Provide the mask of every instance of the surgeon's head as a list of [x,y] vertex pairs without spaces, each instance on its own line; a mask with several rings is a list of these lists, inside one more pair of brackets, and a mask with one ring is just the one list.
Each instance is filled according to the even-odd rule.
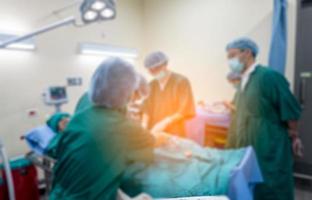
[[56,113],[49,118],[46,123],[55,133],[62,133],[65,129],[70,119],[70,114],[62,112],[57,112],[59,113]]
[[140,99],[144,100],[145,99],[149,96],[150,92],[150,88],[148,82],[145,77],[140,74],[138,74],[138,84],[136,89],[135,90],[133,98],[136,100]]
[[249,67],[254,63],[259,51],[258,45],[252,40],[248,38],[240,38],[231,42],[226,46],[227,56],[229,62],[229,66],[231,69],[231,71],[242,74]]
[[92,77],[91,84],[88,94],[91,101],[94,105],[114,109],[121,109],[125,108],[137,86],[138,78],[137,74],[133,66],[129,63],[119,58],[109,58],[101,64],[96,70]]
[[158,52],[149,53],[151,54],[147,55],[144,62],[144,66],[146,67],[149,72],[155,79],[160,80],[164,79],[169,73],[168,68],[167,68],[169,60],[167,56],[167,55],[160,51],[156,51]]

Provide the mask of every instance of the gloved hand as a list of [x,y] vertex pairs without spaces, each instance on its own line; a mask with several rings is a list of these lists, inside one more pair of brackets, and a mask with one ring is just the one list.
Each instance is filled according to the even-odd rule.
[[228,101],[224,101],[222,102],[225,107],[229,110],[233,112],[234,110],[235,112],[236,108],[234,104],[232,102]]
[[152,132],[153,136],[154,134],[155,140],[155,147],[163,146],[164,145],[168,144],[170,136],[168,134],[161,132]]
[[188,150],[184,152],[185,157],[190,158],[191,158],[193,154],[191,150]]
[[294,137],[292,141],[292,147],[294,155],[295,155],[299,157],[303,157],[303,145],[301,139],[298,137]]
[[154,125],[154,126],[151,131],[154,132],[161,132],[165,131],[166,128],[172,123],[172,119],[169,117],[168,117],[163,120]]

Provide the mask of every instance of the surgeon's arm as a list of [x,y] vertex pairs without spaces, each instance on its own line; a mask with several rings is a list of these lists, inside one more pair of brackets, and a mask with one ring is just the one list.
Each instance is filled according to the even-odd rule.
[[138,124],[131,121],[130,121],[123,126],[120,126],[120,127],[124,133],[122,136],[124,142],[126,143],[122,145],[125,147],[127,155],[128,160],[131,162],[138,162],[136,161],[143,162],[151,162],[153,159],[153,150],[156,142],[156,138],[151,135],[150,132],[145,129],[144,129]]
[[179,113],[177,113],[167,117],[156,124],[154,126],[152,129],[152,132],[157,132],[164,131],[168,126],[177,122],[183,119],[185,117]]
[[224,106],[232,112],[235,112],[236,110],[236,108],[233,102],[225,101],[223,101]]
[[288,128],[289,136],[292,138],[299,137],[298,128],[298,121],[288,121]]
[[157,131],[159,132],[151,132],[155,139],[154,147],[157,147],[155,148],[168,144],[168,143],[170,136],[167,134],[163,132]]
[[262,89],[267,97],[271,99],[278,108],[280,117],[281,120],[287,123],[288,127],[288,133],[292,140],[292,148],[294,155],[302,157],[303,155],[302,150],[303,146],[299,137],[298,130],[298,122],[300,118],[301,112],[301,108],[299,103],[291,91],[289,83],[285,77],[279,73],[274,71],[270,71],[272,72],[266,74],[266,76],[263,76],[264,80],[263,79]]
[[164,131],[169,125],[173,124],[185,119],[192,118],[195,114],[195,106],[191,86],[188,80],[187,79],[180,82],[178,88],[179,100],[178,104],[179,108],[176,113],[167,117],[155,125],[152,130]]
[[142,116],[141,124],[143,128],[147,129],[148,127],[149,120],[149,116],[148,115],[144,113]]
[[182,114],[178,113],[175,114],[171,116],[170,117],[170,122],[173,123],[178,122],[184,119],[184,116]]

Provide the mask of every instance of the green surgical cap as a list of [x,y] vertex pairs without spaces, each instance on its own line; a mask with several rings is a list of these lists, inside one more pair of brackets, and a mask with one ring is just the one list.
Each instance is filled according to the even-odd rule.
[[59,122],[65,118],[69,118],[70,116],[70,114],[62,112],[58,112],[60,113],[56,113],[49,118],[46,123],[55,133],[59,133],[59,128],[58,126]]

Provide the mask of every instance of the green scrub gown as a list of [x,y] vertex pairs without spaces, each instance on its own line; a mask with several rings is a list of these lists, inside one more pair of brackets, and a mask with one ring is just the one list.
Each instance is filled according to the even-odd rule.
[[195,108],[193,96],[191,86],[187,78],[183,76],[176,73],[171,73],[171,76],[168,81],[164,89],[162,90],[157,80],[153,80],[150,84],[150,95],[144,104],[143,108],[143,112],[149,116],[148,128],[153,128],[153,126],[167,117],[177,113],[181,114],[184,118],[182,120],[173,124],[166,128],[165,132],[184,137],[185,135],[185,120],[192,118],[195,114]]
[[[234,132],[236,129],[236,112],[237,114],[236,110],[232,110],[230,113],[231,120],[230,125],[228,129],[229,135],[228,133],[227,141],[225,145],[225,148],[233,148],[234,146],[235,141],[234,140],[236,139],[236,135],[233,133],[234,134],[230,134],[230,132]],[[238,92],[236,90],[234,97],[234,98],[231,103],[235,105],[236,107],[236,104],[238,96]]]
[[149,163],[153,158],[153,152],[154,140],[152,136],[138,125],[127,119],[124,115],[117,111],[100,107],[90,106],[90,107],[76,113],[68,125],[59,142],[57,150],[57,161],[53,169],[53,176],[54,176],[50,198],[52,200],[93,200],[97,199],[102,200],[111,200],[116,199],[117,190],[120,186],[123,174],[127,167],[133,162],[140,162]]
[[85,92],[80,98],[77,104],[75,109],[75,113],[76,113],[89,107],[93,105],[92,104],[90,100],[87,92]]
[[287,80],[277,72],[262,66],[258,66],[252,74],[248,83],[244,91],[238,89],[235,103],[237,108],[229,133],[228,148],[238,148],[250,145],[254,147],[264,179],[263,183],[256,186],[255,191],[255,200],[294,200],[293,166],[293,161],[291,145],[291,140],[288,135],[287,126],[287,122],[291,120],[297,120],[300,118],[301,110],[300,106],[294,96],[291,92]]

